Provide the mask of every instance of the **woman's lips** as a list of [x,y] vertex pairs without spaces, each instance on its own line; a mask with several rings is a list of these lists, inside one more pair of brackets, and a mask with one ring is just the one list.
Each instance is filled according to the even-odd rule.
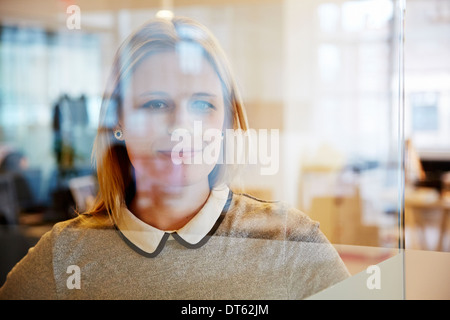
[[159,150],[158,153],[165,157],[172,159],[172,153],[174,157],[175,157],[183,159],[187,158],[191,158],[200,153],[202,153],[203,150],[202,149],[198,150],[189,149],[189,150],[182,149],[179,151],[177,151],[173,152],[172,150],[166,151],[168,150]]

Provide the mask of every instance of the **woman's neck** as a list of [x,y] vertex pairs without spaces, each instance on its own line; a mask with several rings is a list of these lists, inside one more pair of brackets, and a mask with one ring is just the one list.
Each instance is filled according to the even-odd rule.
[[191,220],[200,210],[203,206],[208,198],[210,191],[208,181],[193,185],[176,187],[168,186],[154,186],[144,188],[140,188],[137,182],[137,191],[135,197],[132,202],[129,209],[136,217],[148,224],[158,229],[167,231],[174,230],[178,230]]

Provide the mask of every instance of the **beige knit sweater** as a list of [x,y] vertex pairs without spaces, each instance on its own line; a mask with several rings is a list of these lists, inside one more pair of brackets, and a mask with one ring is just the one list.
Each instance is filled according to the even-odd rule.
[[56,224],[51,231],[45,234],[36,245],[10,272],[4,285],[0,290],[0,299],[299,299],[307,297],[348,277],[348,272],[336,251],[320,231],[318,225],[301,212],[278,202],[266,202],[244,195],[234,194],[228,210],[213,234],[199,248],[188,248],[174,239],[168,240],[160,253],[155,257],[148,257],[135,250],[124,240],[107,215],[96,216],[82,215],[74,219]]

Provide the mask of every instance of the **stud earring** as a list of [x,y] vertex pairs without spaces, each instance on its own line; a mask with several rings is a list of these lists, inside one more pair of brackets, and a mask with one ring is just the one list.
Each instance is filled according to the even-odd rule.
[[118,129],[114,130],[114,136],[117,140],[122,141],[123,139],[123,133],[121,129]]

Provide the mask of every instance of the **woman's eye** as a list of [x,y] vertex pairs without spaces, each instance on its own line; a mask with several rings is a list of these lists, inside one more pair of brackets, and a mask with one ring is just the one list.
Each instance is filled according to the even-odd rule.
[[161,100],[152,100],[143,104],[141,107],[147,109],[157,110],[161,110],[167,108],[168,108],[168,104],[165,102]]
[[196,100],[198,101],[194,101],[191,105],[191,109],[194,111],[201,112],[207,112],[211,110],[215,110],[216,109],[213,104],[210,103],[206,101],[200,100]]

